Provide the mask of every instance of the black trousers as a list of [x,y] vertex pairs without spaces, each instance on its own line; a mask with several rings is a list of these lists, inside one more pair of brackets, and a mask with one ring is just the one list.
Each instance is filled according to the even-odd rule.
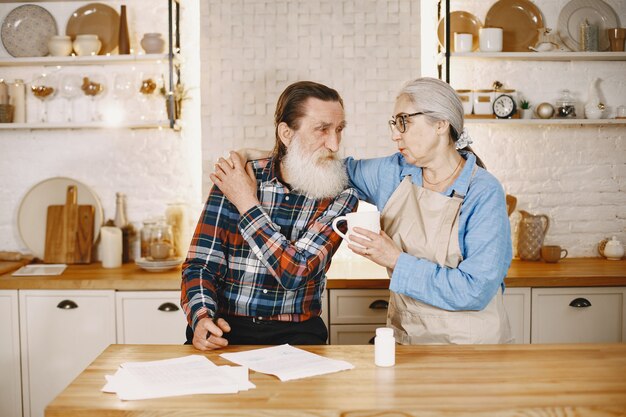
[[[227,316],[223,317],[229,324],[232,330],[228,333],[224,333],[224,337],[228,340],[230,345],[279,345],[283,344],[298,345],[319,345],[326,344],[328,336],[328,332],[323,320],[319,317],[315,317],[303,322],[289,322],[265,320],[259,320],[255,318]],[[186,332],[187,340],[185,344],[192,344],[193,336],[193,331],[189,325]]]

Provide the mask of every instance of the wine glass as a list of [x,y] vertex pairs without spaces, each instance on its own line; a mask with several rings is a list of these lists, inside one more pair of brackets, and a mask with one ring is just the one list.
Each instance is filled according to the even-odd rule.
[[141,74],[139,85],[139,92],[141,95],[142,111],[141,120],[146,120],[152,117],[155,112],[154,108],[157,103],[155,103],[156,99],[161,92],[162,86],[162,76],[156,73],[146,72]]
[[40,74],[31,84],[31,90],[34,96],[42,102],[40,109],[40,115],[39,120],[44,123],[48,121],[48,109],[47,102],[57,93],[56,79],[52,76],[48,74]]
[[91,115],[91,121],[100,121],[102,117],[99,111],[95,100],[102,97],[105,91],[105,87],[103,78],[99,75],[95,74],[89,74],[82,77],[81,89],[85,95],[90,99]]
[[[120,73],[114,76],[113,97],[117,100],[125,102],[133,96],[135,92],[136,78],[135,73]],[[128,117],[128,115],[132,108],[128,108],[126,109],[120,109],[119,118],[121,120]]]
[[80,76],[76,74],[66,74],[61,77],[59,85],[59,92],[60,96],[66,99],[68,103],[65,110],[65,117],[66,121],[70,122],[74,119],[73,110],[73,105],[72,100],[79,96],[81,89],[81,84],[82,80]]

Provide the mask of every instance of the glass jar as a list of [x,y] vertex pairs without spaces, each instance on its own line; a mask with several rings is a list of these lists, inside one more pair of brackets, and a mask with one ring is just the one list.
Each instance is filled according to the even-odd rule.
[[171,257],[173,253],[173,244],[172,227],[166,222],[165,218],[158,218],[152,230],[150,245],[150,256],[155,260],[162,260]]
[[491,89],[480,89],[475,91],[473,97],[473,110],[474,114],[479,115],[493,115],[493,111],[492,107],[495,94],[495,90]]
[[575,101],[571,94],[569,90],[562,90],[560,98],[556,102],[556,118],[576,118]]
[[156,224],[156,219],[150,218],[143,221],[143,225],[140,232],[140,256],[144,258],[150,256],[150,247],[152,236],[153,230]]

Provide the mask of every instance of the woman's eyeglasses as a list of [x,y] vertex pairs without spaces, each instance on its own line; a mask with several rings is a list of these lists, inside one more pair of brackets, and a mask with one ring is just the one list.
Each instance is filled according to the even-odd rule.
[[433,112],[426,111],[424,112],[417,112],[409,114],[403,114],[401,113],[395,116],[390,120],[388,122],[390,128],[393,134],[394,126],[398,131],[400,133],[405,133],[407,128],[407,122],[408,118],[419,115],[431,113]]

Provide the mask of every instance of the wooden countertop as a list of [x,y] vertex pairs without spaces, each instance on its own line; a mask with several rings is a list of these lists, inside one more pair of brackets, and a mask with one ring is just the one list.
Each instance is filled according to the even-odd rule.
[[[45,417],[75,417],[88,415],[100,417],[165,416],[295,416],[381,416],[386,411],[396,416],[447,416],[592,415],[613,416],[626,414],[626,344],[572,344],[568,345],[431,345],[397,346],[396,365],[390,368],[377,368],[374,364],[374,346],[303,346],[305,350],[335,359],[347,360],[356,367],[352,370],[282,383],[275,377],[250,371],[250,381],[256,385],[256,389],[229,395],[197,395],[134,401],[120,401],[115,394],[101,393],[107,375],[112,375],[120,364],[129,361],[150,361],[203,353],[190,346],[170,345],[111,345],[56,398],[45,409]],[[206,353],[209,359],[220,365],[231,363],[217,356],[224,351]],[[250,350],[252,346],[228,347],[225,351]]]
[[[132,264],[125,264],[121,268],[103,269],[98,262],[90,265],[70,265],[62,275],[49,277],[13,277],[8,273],[0,276],[0,289],[111,289],[124,291],[137,290],[179,290],[181,275],[180,268],[164,272],[147,272]],[[597,258],[573,258],[563,260],[558,263],[530,262],[514,260],[512,264],[505,282],[508,287],[558,287],[615,286],[626,286],[626,260],[613,261]],[[362,261],[335,260],[329,270],[327,288],[334,289],[386,289],[389,285],[386,269],[366,260]]]

